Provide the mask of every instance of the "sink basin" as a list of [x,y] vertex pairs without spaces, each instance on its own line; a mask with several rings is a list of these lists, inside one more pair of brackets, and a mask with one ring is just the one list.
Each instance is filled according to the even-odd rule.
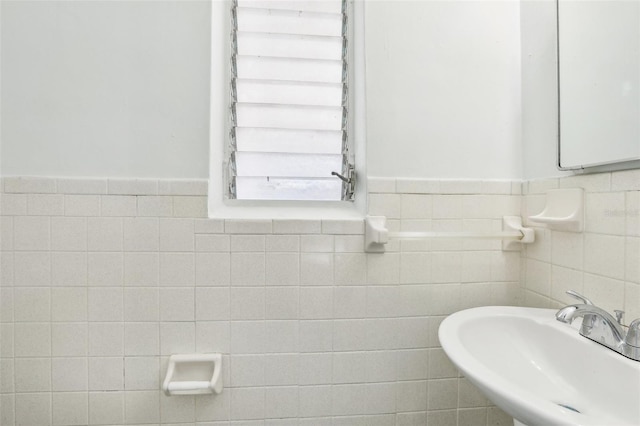
[[609,426],[640,426],[640,362],[631,360],[578,334],[579,320],[570,325],[561,323],[555,319],[555,310],[530,308],[493,306],[469,309],[455,313],[444,320],[439,329],[439,338],[444,351],[465,376],[473,383],[497,406],[527,426],[574,425]]

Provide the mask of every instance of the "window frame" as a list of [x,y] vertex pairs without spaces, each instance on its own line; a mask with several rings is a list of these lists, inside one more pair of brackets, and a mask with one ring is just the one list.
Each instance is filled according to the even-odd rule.
[[348,71],[349,75],[348,116],[348,130],[351,152],[356,169],[356,188],[354,201],[297,201],[245,200],[229,199],[226,191],[228,163],[227,150],[229,134],[231,128],[230,109],[231,12],[232,2],[228,0],[214,0],[211,4],[211,50],[210,137],[209,143],[210,151],[208,206],[208,217],[213,218],[281,218],[321,219],[334,218],[363,218],[366,211],[366,163],[365,140],[366,122],[365,107],[364,1],[360,0],[347,0],[348,20]]

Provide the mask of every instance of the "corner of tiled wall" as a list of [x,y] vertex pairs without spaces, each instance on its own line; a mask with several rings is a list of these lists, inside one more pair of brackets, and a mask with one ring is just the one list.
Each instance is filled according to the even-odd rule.
[[627,320],[640,317],[640,170],[622,171],[572,176],[563,178],[529,181],[523,197],[523,216],[527,217],[542,210],[545,199],[545,190],[557,188],[583,188],[585,192],[585,231],[581,233],[555,231],[530,223],[536,230],[537,243],[527,247],[523,253],[523,279],[524,303],[529,306],[548,307],[559,307],[573,301],[565,293],[569,288],[582,293],[607,310],[621,309],[626,311]]

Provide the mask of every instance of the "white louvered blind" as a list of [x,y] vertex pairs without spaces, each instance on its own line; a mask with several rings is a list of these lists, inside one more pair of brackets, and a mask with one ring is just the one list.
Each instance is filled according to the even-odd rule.
[[[233,8],[232,61],[232,128],[230,137],[229,180],[229,198],[252,200],[351,200],[353,193],[353,169],[350,165],[347,136],[347,27],[346,0],[234,0]],[[344,180],[331,172],[337,172],[349,182]]]

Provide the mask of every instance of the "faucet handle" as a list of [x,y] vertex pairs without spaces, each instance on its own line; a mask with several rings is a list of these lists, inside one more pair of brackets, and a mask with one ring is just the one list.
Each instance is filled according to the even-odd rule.
[[593,305],[593,303],[586,297],[572,290],[569,290],[565,292],[570,296],[581,301],[583,304],[588,305]]
[[627,334],[625,338],[625,343],[631,346],[636,347],[640,347],[640,317],[631,322]]
[[623,325],[623,322],[625,311],[619,310],[614,310],[615,315],[617,322],[621,325]]

